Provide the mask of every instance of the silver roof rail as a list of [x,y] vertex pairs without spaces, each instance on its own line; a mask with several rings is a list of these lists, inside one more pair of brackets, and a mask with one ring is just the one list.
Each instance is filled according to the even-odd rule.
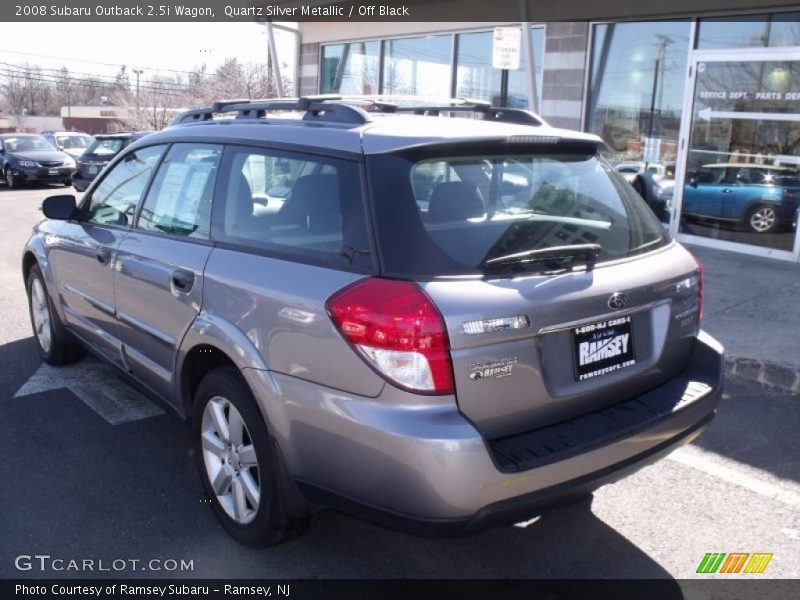
[[316,95],[297,98],[266,100],[259,100],[239,99],[214,102],[211,106],[186,111],[177,116],[171,124],[176,125],[213,120],[215,114],[236,113],[235,119],[253,119],[265,117],[267,112],[282,111],[304,111],[303,121],[321,121],[353,124],[358,125],[368,123],[370,119],[366,112],[358,107],[347,104],[341,102],[342,97],[337,95]]
[[265,117],[267,112],[284,111],[304,111],[303,121],[316,121],[362,125],[370,122],[369,113],[406,113],[429,116],[439,116],[443,113],[475,113],[490,121],[538,126],[546,125],[545,121],[531,111],[514,108],[496,107],[485,101],[461,98],[437,101],[430,104],[401,105],[402,97],[366,96],[345,96],[325,94],[299,97],[262,100],[237,99],[214,102],[211,106],[186,111],[177,116],[171,124],[176,125],[213,120],[216,114],[235,113],[235,119],[256,119]]

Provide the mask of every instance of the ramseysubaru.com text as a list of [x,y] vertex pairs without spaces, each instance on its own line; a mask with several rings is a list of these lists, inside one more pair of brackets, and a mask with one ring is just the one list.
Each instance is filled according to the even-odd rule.
[[176,596],[188,596],[194,598],[199,598],[210,595],[211,592],[235,596],[282,597],[290,597],[290,588],[289,584],[272,586],[244,585],[234,585],[228,584],[216,586],[176,584],[154,585],[112,584],[102,585],[62,584],[37,585],[15,584],[15,596],[47,596],[102,597],[117,595],[165,597]]

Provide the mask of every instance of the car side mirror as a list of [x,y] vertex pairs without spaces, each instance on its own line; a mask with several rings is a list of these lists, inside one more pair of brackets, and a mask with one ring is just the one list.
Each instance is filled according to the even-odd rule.
[[77,203],[74,195],[55,195],[46,198],[43,202],[42,207],[42,211],[45,217],[49,219],[62,220],[69,220],[75,215]]
[[698,185],[698,179],[695,177],[691,177],[688,182],[690,186],[696,188]]

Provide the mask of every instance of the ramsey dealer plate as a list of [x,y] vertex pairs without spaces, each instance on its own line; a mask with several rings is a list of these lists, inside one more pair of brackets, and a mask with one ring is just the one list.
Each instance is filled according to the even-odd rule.
[[576,379],[581,381],[604,375],[635,364],[633,346],[631,316],[625,316],[573,328],[572,334],[575,362],[575,371]]

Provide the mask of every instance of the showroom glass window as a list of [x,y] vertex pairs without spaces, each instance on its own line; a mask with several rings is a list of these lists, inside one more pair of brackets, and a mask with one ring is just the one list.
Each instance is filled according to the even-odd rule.
[[800,46],[800,12],[757,15],[747,15],[732,17],[702,19],[698,21],[698,30],[697,49],[714,49],[756,47],[773,47]]
[[[464,97],[490,101],[493,105],[527,109],[528,103],[526,58],[522,52],[520,69],[508,71],[506,94],[503,98],[503,72],[492,67],[492,30],[483,32],[465,33],[458,35],[456,59],[456,97]],[[539,97],[541,97],[542,81],[542,59],[544,51],[544,28],[539,26],[531,28],[536,86]]]
[[593,30],[591,64],[587,110],[586,129],[601,136],[611,150],[609,159],[615,162],[639,161],[669,165],[675,163],[688,56],[690,25],[688,21],[662,21],[658,22],[612,23],[595,25]]
[[379,93],[380,73],[380,43],[376,41],[363,41],[340,44],[322,46],[320,92],[325,93],[335,93],[359,95]]
[[440,35],[414,38],[384,40],[383,94],[403,94],[450,97],[450,85],[452,42],[452,35]]

